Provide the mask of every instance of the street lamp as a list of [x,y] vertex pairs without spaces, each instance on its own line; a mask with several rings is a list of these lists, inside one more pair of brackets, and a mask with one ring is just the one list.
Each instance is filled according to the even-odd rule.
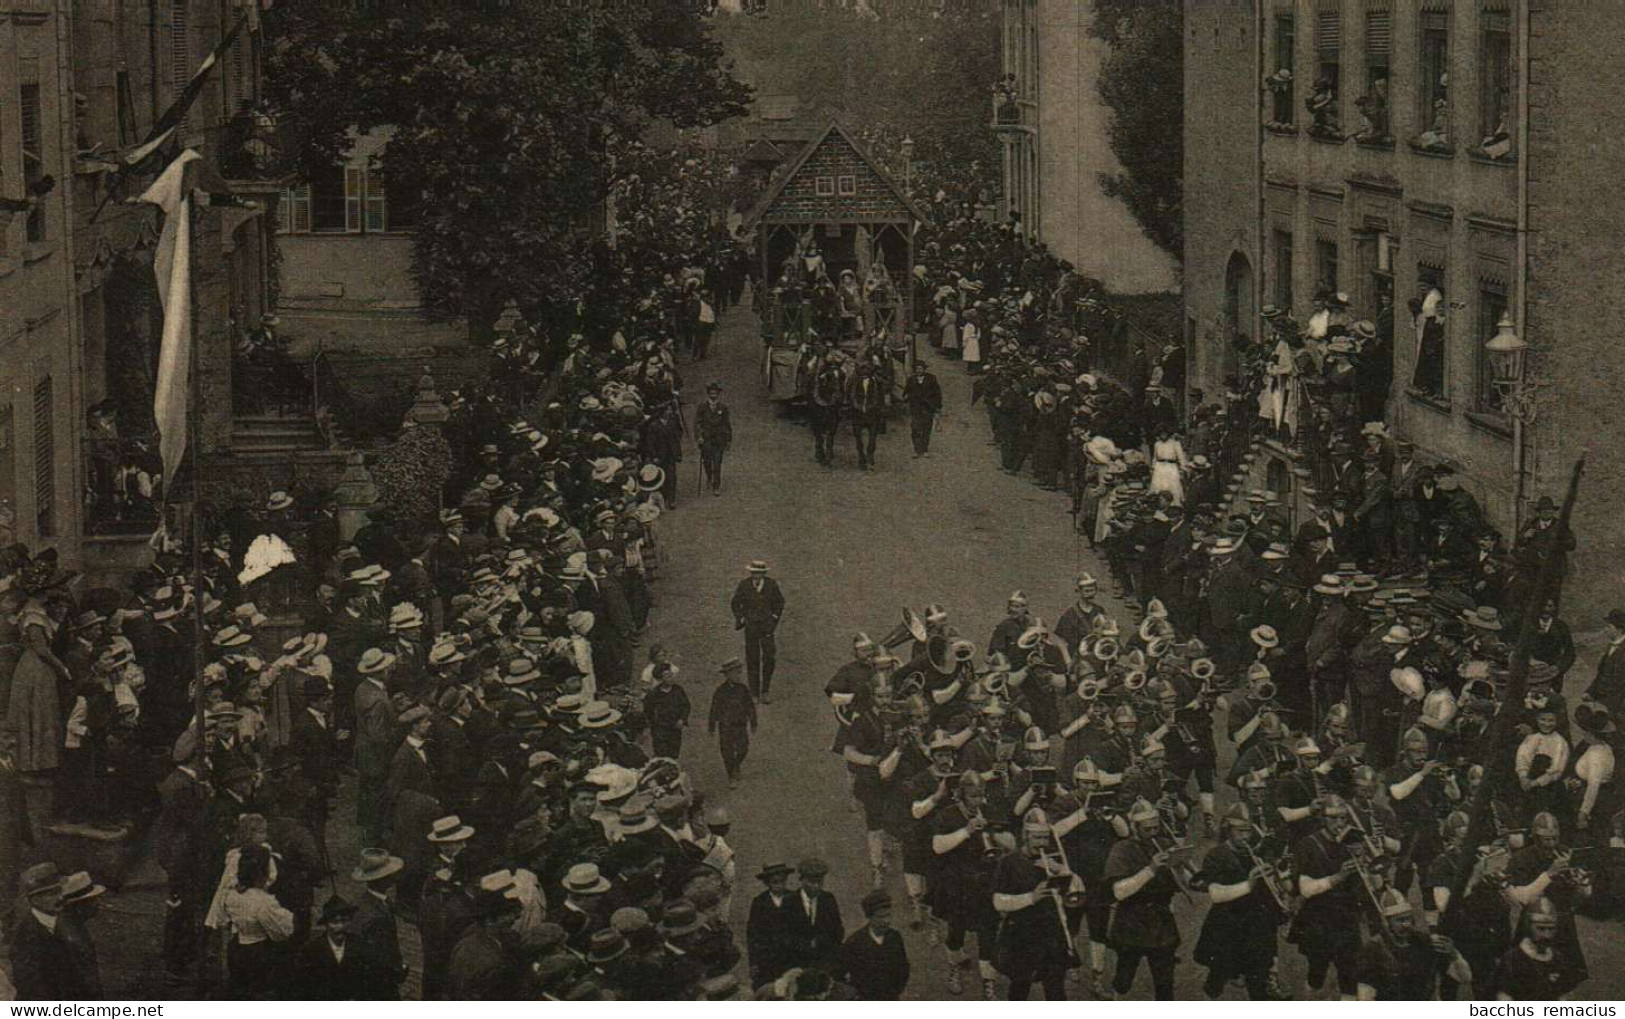
[[901,154],[904,160],[905,192],[911,194],[911,182],[912,160],[915,144],[911,136],[906,135],[900,144]]
[[1489,357],[1493,385],[1500,398],[1504,412],[1517,423],[1526,425],[1532,422],[1535,416],[1534,391],[1537,384],[1525,379],[1525,363],[1528,345],[1519,335],[1509,313],[1503,313],[1497,325],[1497,333],[1486,342],[1485,349]]

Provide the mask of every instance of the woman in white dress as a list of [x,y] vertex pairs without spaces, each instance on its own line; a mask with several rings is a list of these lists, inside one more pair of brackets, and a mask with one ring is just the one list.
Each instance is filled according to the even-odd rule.
[[1171,428],[1163,428],[1153,445],[1152,468],[1148,489],[1150,493],[1167,492],[1173,496],[1174,504],[1183,506],[1184,502],[1182,472],[1188,469],[1189,462],[1177,432]]
[[964,323],[960,332],[962,351],[961,357],[966,366],[967,374],[979,374],[981,370],[980,315],[975,308],[964,311]]

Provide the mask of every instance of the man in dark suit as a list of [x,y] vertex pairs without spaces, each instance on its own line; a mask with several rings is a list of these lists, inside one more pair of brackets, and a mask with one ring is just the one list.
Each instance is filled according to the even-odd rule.
[[753,696],[762,703],[771,703],[769,693],[774,670],[776,649],[774,635],[785,608],[785,599],[775,580],[767,576],[768,566],[764,560],[753,560],[748,566],[749,576],[738,583],[731,600],[731,609],[736,621],[736,629],[744,630],[748,684]]
[[357,913],[349,928],[344,950],[347,962],[353,952],[360,992],[355,997],[364,1000],[398,1000],[406,971],[401,954],[396,916],[390,893],[404,865],[401,859],[379,849],[363,849],[351,878],[365,886]]
[[910,414],[911,434],[915,457],[929,455],[930,440],[936,416],[942,411],[943,401],[939,381],[928,370],[924,360],[916,358],[913,373],[905,384],[903,395]]
[[910,966],[902,936],[891,924],[892,901],[888,892],[877,889],[864,896],[861,904],[868,923],[849,936],[842,946],[833,975],[853,987],[864,1001],[893,1001],[899,999],[910,979]]
[[1615,608],[1605,616],[1608,643],[1598,663],[1595,678],[1583,695],[1583,701],[1605,706],[1614,717],[1625,715],[1625,609]]
[[197,849],[209,791],[189,759],[179,763],[158,785],[161,806],[154,843],[158,860],[168,879],[168,893],[162,951],[162,959],[167,972],[174,975],[184,974],[195,958],[198,944],[195,934],[197,916],[205,896],[213,891],[203,887]]
[[410,728],[392,758],[385,788],[384,824],[391,826],[396,802],[404,792],[413,791],[432,798],[436,792],[427,754],[427,740],[432,724],[431,711],[426,707],[418,704],[399,717],[400,722]]
[[765,866],[756,876],[767,887],[751,903],[746,926],[746,941],[751,987],[757,987],[772,982],[797,963],[798,930],[801,913],[798,899],[788,888],[788,880],[794,869],[782,863],[772,863]]
[[713,495],[720,495],[723,458],[732,441],[731,417],[728,407],[720,401],[721,386],[713,381],[707,387],[707,400],[700,405],[696,412],[695,430],[705,476],[709,481]]
[[320,844],[323,838],[330,805],[338,790],[341,753],[332,719],[333,693],[327,681],[319,676],[308,676],[302,687],[306,708],[293,720],[288,751],[292,759],[298,763],[305,788],[303,818]]
[[22,876],[23,909],[18,911],[12,937],[11,958],[17,1000],[88,999],[94,996],[95,975],[83,971],[82,956],[70,942],[62,921],[62,879],[54,863],[42,863],[29,868]]
[[796,965],[803,967],[816,967],[832,973],[836,966],[845,931],[836,897],[823,887],[828,868],[823,860],[810,857],[802,861],[798,868],[801,886],[795,898],[797,908],[797,926]]
[[357,906],[335,895],[322,906],[320,920],[321,928],[300,948],[297,964],[300,994],[312,1000],[363,1000],[368,994],[362,962],[366,961],[354,951],[348,941],[348,931],[358,913]]

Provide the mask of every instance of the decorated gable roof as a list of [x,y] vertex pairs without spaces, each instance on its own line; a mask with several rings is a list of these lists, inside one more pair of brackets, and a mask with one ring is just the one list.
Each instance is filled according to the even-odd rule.
[[923,212],[904,193],[843,126],[832,120],[786,167],[746,218],[747,228],[763,223],[795,223],[904,222],[925,218]]

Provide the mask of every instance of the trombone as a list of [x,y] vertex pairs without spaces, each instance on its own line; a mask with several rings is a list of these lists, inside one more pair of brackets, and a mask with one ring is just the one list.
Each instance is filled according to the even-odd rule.
[[[1279,862],[1275,864],[1266,863],[1259,857],[1248,839],[1242,837],[1241,844],[1251,863],[1259,872],[1259,877],[1275,904],[1281,910],[1284,920],[1297,910],[1298,900],[1288,886],[1283,883],[1281,875],[1284,869]],[[1255,830],[1262,832],[1255,824]]]

